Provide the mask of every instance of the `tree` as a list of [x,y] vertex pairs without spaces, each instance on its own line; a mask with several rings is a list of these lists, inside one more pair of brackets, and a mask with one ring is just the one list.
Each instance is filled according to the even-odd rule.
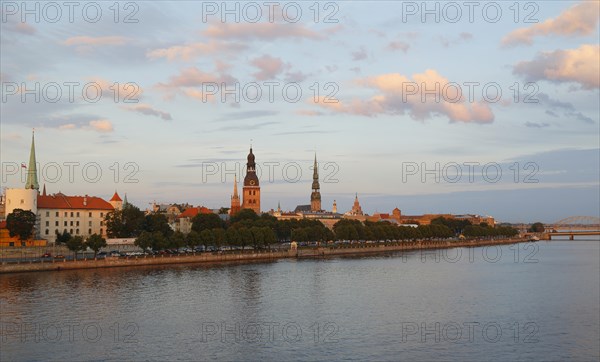
[[94,251],[94,257],[95,259],[98,252],[102,247],[106,247],[107,246],[106,239],[104,239],[101,235],[95,234],[91,234],[87,239],[84,246],[88,247]]
[[251,209],[243,209],[236,213],[237,214],[231,216],[230,220],[230,224],[234,224],[241,221],[246,220],[255,221],[260,217]]
[[128,203],[122,210],[115,210],[108,213],[105,217],[105,222],[107,229],[107,236],[115,238],[125,238],[138,236],[142,230],[142,225],[144,221],[144,213],[138,208]]
[[193,230],[199,233],[204,230],[218,228],[224,228],[224,222],[217,214],[211,213],[209,214],[199,214],[195,216],[192,220],[192,230]]
[[205,252],[209,245],[214,245],[215,237],[214,233],[213,233],[212,229],[205,229],[200,232],[200,239],[205,248]]
[[186,243],[189,248],[194,249],[196,246],[200,245],[201,241],[199,233],[193,230],[186,235]]
[[61,244],[66,244],[72,237],[72,235],[65,230],[64,229],[63,233],[59,233],[58,230],[55,230],[56,236],[55,242],[60,245]]
[[157,213],[153,213],[155,214],[150,214],[145,216],[142,224],[142,229],[152,233],[157,231],[162,233],[165,237],[169,238],[173,233],[173,229],[169,225],[167,217],[163,214]]
[[176,231],[171,235],[170,239],[170,243],[172,246],[176,248],[180,248],[186,245],[185,235],[181,232],[180,231]]
[[148,231],[143,231],[136,239],[133,244],[141,248],[145,251],[153,246],[153,238],[152,233],[146,232]]
[[533,232],[540,233],[545,231],[545,227],[543,223],[539,222],[535,222],[535,223],[531,225],[531,226],[528,230],[529,232]]
[[85,248],[84,241],[82,237],[77,235],[78,236],[71,237],[66,241],[66,245],[68,249],[74,253],[74,257],[76,261],[77,258],[77,252],[80,251],[85,250]]
[[32,212],[28,210],[18,209],[14,209],[13,212],[8,215],[6,221],[6,225],[9,232],[10,237],[18,236],[20,240],[25,240],[31,237],[34,227],[36,220],[36,215]]

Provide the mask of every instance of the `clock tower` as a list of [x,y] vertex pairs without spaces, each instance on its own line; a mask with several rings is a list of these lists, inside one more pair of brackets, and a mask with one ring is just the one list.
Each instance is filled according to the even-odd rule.
[[256,170],[255,157],[253,152],[251,147],[247,159],[247,170],[246,175],[244,179],[243,192],[243,198],[242,209],[250,209],[255,210],[256,214],[260,214],[260,189],[259,182],[258,178],[256,174]]

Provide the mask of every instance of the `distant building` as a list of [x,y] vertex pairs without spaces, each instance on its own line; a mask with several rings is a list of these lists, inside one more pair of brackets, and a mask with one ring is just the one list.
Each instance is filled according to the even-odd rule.
[[321,199],[319,179],[318,172],[318,167],[317,160],[315,152],[315,156],[313,168],[313,177],[312,188],[311,199],[310,210],[313,212],[321,212]]
[[229,214],[233,216],[234,215],[238,213],[241,209],[240,199],[238,194],[237,179],[237,175],[234,175],[234,187],[233,194],[231,197],[231,204],[229,212]]
[[260,215],[260,189],[259,180],[256,174],[256,168],[255,157],[253,153],[252,146],[249,153],[247,157],[247,168],[246,175],[244,179],[243,194],[243,200],[242,209],[251,209],[255,211],[255,213]]
[[185,211],[178,215],[176,221],[171,224],[171,228],[176,231],[179,231],[187,235],[192,229],[192,221],[195,216],[199,214],[207,214],[214,213],[209,209],[200,205],[199,207],[188,207]]

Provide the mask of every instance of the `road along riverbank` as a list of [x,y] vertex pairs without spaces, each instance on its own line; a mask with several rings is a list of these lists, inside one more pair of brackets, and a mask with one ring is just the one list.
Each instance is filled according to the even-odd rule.
[[493,245],[501,245],[527,242],[527,239],[513,238],[515,239],[447,241],[430,241],[402,242],[390,244],[368,243],[317,247],[313,248],[301,248],[294,250],[263,250],[257,251],[204,253],[181,255],[171,255],[127,257],[109,257],[100,259],[70,260],[56,260],[21,262],[1,262],[0,267],[0,274],[9,273],[53,271],[137,266],[197,263],[216,263],[256,261],[266,261],[287,258],[315,258],[409,251],[431,249],[441,249],[463,247],[477,247]]

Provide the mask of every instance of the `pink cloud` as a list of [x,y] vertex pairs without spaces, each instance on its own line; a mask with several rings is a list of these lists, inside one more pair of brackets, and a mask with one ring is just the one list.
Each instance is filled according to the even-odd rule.
[[120,36],[107,36],[101,37],[79,36],[71,37],[64,41],[63,44],[69,46],[86,46],[109,45],[117,45],[115,46],[125,45],[131,40],[127,38]]
[[206,54],[221,54],[225,53],[229,54],[238,52],[247,48],[246,45],[237,43],[217,41],[212,40],[206,43],[200,42],[184,45],[180,45],[164,48],[156,49],[148,52],[146,56],[151,59],[162,58],[167,58],[169,61],[181,59],[179,60],[189,61]]
[[139,101],[144,91],[142,87],[138,84],[134,82],[110,82],[104,79],[95,77],[90,77],[89,81],[96,84],[102,91],[102,99],[115,100],[115,96],[119,102],[134,103]]
[[274,40],[280,38],[290,38],[303,39],[322,40],[323,36],[301,24],[293,23],[275,23],[220,23],[209,26],[203,33],[203,34],[212,38],[246,40],[252,40],[256,39],[263,40]]
[[89,126],[94,130],[100,132],[110,132],[114,131],[112,123],[110,121],[103,119],[99,119],[101,120],[93,120],[89,122]]
[[319,105],[336,113],[342,113],[373,117],[380,115],[402,115],[407,114],[415,120],[422,120],[429,119],[436,115],[446,116],[451,122],[478,123],[489,123],[494,121],[494,115],[490,107],[486,102],[480,101],[469,103],[465,94],[459,95],[454,88],[449,87],[450,81],[433,70],[427,70],[423,73],[415,74],[411,78],[397,73],[385,74],[359,79],[355,82],[364,87],[375,90],[375,94],[367,99],[355,99],[348,101],[331,102],[327,103],[322,99],[318,100]]
[[126,108],[127,110],[140,113],[145,115],[152,116],[156,116],[168,121],[168,120],[172,120],[172,117],[170,113],[161,111],[154,108],[151,105],[147,104],[139,104],[127,107]]
[[534,37],[539,36],[559,35],[560,36],[581,36],[597,34],[600,17],[600,2],[596,1],[584,1],[568,8],[555,18],[551,18],[545,21],[526,28],[520,28],[513,31],[507,35],[502,39],[502,45],[507,46],[512,46],[520,44],[532,45]]
[[268,55],[263,55],[262,57],[256,58],[249,63],[260,70],[253,74],[256,80],[266,80],[275,78],[279,74],[287,67],[280,58],[275,58]]
[[551,52],[544,52],[537,55],[534,60],[521,62],[514,66],[513,73],[522,75],[529,80],[545,80],[557,82],[572,82],[580,84],[583,89],[593,89],[600,88],[600,45],[585,44],[576,49],[558,50]]

